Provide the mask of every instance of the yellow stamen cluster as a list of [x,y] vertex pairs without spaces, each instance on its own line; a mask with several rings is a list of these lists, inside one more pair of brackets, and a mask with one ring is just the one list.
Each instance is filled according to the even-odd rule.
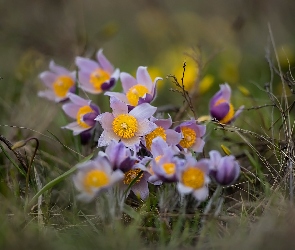
[[90,78],[89,82],[92,84],[95,89],[95,90],[100,91],[101,89],[101,85],[110,79],[110,74],[102,69],[98,68],[100,69],[97,69],[90,74]]
[[109,183],[109,176],[104,172],[100,170],[90,170],[85,176],[83,181],[84,187],[87,192],[91,192],[91,189],[94,188],[99,188],[105,186]]
[[164,163],[162,166],[164,170],[166,173],[166,174],[170,175],[175,173],[176,169],[176,167],[174,163]]
[[138,124],[136,118],[128,114],[120,114],[122,115],[118,115],[113,121],[112,125],[114,133],[120,137],[125,139],[129,139],[133,137],[138,130]]
[[138,84],[130,88],[126,94],[126,96],[129,102],[132,106],[136,106],[138,104],[139,98],[143,97],[143,96],[149,92],[147,88],[144,85]]
[[125,173],[125,177],[124,178],[123,183],[129,185],[138,175],[138,177],[134,184],[139,182],[143,176],[142,170],[140,169],[132,169],[130,170]]
[[151,150],[151,147],[153,139],[154,139],[159,136],[163,138],[164,141],[166,141],[166,134],[164,128],[160,127],[158,127],[150,133],[145,136],[146,144],[147,149],[150,150]]
[[[227,103],[229,104],[229,110],[225,117],[223,117],[220,121],[220,123],[226,124],[231,121],[234,116],[234,114],[235,114],[233,105],[231,103]],[[218,106],[219,104],[227,102],[225,99],[222,98],[218,100],[214,105],[214,106]]]
[[196,132],[192,129],[188,127],[181,127],[182,136],[183,136],[182,140],[180,141],[179,145],[184,148],[189,148],[194,145],[194,144],[196,140]]
[[183,172],[182,177],[182,182],[185,186],[190,187],[194,189],[198,189],[204,186],[205,179],[205,175],[203,171],[200,169],[192,167],[189,167]]
[[71,77],[67,76],[59,76],[53,84],[53,90],[56,96],[60,98],[65,98],[71,87],[75,84],[73,79]]
[[78,111],[76,116],[76,120],[79,126],[80,126],[84,128],[89,128],[92,126],[90,126],[83,121],[83,117],[85,114],[93,112],[92,108],[89,106],[82,106]]

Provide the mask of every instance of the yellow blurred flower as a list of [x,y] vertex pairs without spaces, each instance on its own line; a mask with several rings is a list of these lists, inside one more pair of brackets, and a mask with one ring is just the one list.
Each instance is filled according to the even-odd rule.
[[205,76],[204,76],[202,80],[200,81],[199,88],[199,93],[202,94],[206,93],[211,87],[213,84],[214,80],[214,76],[213,76],[209,74]]

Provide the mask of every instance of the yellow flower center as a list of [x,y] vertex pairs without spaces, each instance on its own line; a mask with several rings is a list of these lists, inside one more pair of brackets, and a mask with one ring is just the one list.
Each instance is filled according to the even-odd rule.
[[189,167],[183,172],[182,177],[182,181],[184,185],[190,187],[194,189],[198,189],[204,186],[205,179],[205,175],[203,171],[197,168],[191,167]]
[[[234,108],[232,104],[230,102],[229,105],[229,110],[225,117],[220,120],[220,123],[226,124],[231,121],[234,116]],[[217,106],[222,103],[227,102],[225,99],[222,98],[220,99],[216,102],[214,106]]]
[[129,139],[133,137],[137,131],[138,129],[138,124],[136,118],[128,114],[121,114],[114,119],[112,124],[114,133],[122,138],[127,139]]
[[91,192],[92,187],[93,188],[97,188],[105,186],[109,183],[109,176],[104,172],[100,170],[91,170],[85,175],[83,183],[86,191]]
[[147,88],[144,85],[138,84],[130,88],[126,94],[126,96],[129,102],[132,106],[136,106],[138,104],[139,98],[143,97],[145,94],[149,92]]
[[188,127],[181,127],[182,136],[183,136],[182,140],[180,141],[179,145],[184,148],[190,148],[195,143],[196,139],[196,132],[192,129]]
[[60,98],[65,98],[70,88],[75,84],[73,79],[71,77],[67,76],[59,76],[55,81],[53,84],[53,90],[56,96]]
[[166,174],[170,175],[175,173],[176,169],[176,167],[174,163],[164,163],[162,166],[164,170],[166,173]]
[[164,128],[160,127],[158,127],[150,133],[145,136],[146,144],[147,149],[150,150],[151,150],[151,147],[153,139],[154,139],[159,136],[163,138],[164,141],[166,141],[166,134]]
[[110,74],[102,69],[99,68],[97,69],[91,73],[90,78],[90,82],[93,86],[95,90],[100,91],[101,91],[101,85],[110,79]]
[[131,170],[130,170],[125,173],[125,177],[124,178],[123,183],[129,185],[136,177],[137,179],[134,184],[139,182],[143,176],[142,170],[140,169],[133,169]]
[[76,120],[79,126],[80,126],[84,128],[89,128],[92,126],[90,126],[83,121],[83,117],[85,114],[93,112],[92,108],[89,106],[82,106],[78,111],[76,116]]

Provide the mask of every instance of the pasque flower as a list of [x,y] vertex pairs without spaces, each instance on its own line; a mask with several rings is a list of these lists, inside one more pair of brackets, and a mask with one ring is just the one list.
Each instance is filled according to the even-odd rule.
[[155,97],[156,93],[156,85],[157,81],[163,78],[157,77],[153,82],[147,70],[147,67],[140,66],[137,70],[136,78],[125,72],[121,72],[120,77],[122,83],[123,91],[125,93],[110,92],[106,92],[105,95],[114,96],[127,104],[131,106],[135,106],[139,105],[143,103],[148,103],[152,102]]
[[183,168],[178,168],[177,176],[179,183],[178,181],[177,187],[178,191],[182,194],[187,194],[191,193],[198,201],[203,201],[207,198],[209,193],[208,186],[210,179],[208,175],[209,173],[209,164],[208,160],[204,159],[199,161],[192,157],[187,157],[187,160]]
[[240,167],[234,156],[231,155],[222,157],[220,153],[215,150],[213,150],[209,152],[210,160],[210,174],[218,184],[227,186],[232,184],[238,179],[240,172]]
[[101,151],[99,153],[100,156],[104,156],[105,157],[109,160],[112,165],[114,170],[119,169],[123,171],[124,172],[130,170],[135,164],[138,160],[136,156],[132,155],[132,151],[129,148],[125,147],[124,143],[121,142],[111,141],[109,145],[106,147],[105,152]]
[[76,57],[76,64],[79,69],[79,76],[80,88],[90,93],[97,94],[111,89],[115,84],[119,77],[120,72],[119,69],[114,69],[114,67],[104,55],[101,48],[96,55],[97,61],[92,60],[88,58],[80,57]]
[[158,127],[144,137],[143,138],[143,143],[149,151],[150,149],[151,151],[151,146],[153,141],[156,137],[160,137],[165,141],[166,141],[168,145],[176,145],[180,142],[181,138],[181,134],[170,128],[172,124],[172,120],[170,115],[168,119],[156,119],[155,117],[151,117],[150,121],[151,121],[157,125]]
[[38,92],[38,96],[46,98],[52,101],[59,102],[64,100],[67,99],[67,94],[70,92],[74,92],[75,90],[75,72],[71,72],[65,68],[54,63],[54,61],[51,61],[49,65],[49,71],[45,71],[40,74],[39,77],[47,88],[47,90],[41,91]]
[[64,128],[72,130],[74,135],[77,135],[94,127],[96,121],[94,120],[100,113],[99,107],[93,103],[89,100],[86,100],[74,94],[70,93],[67,95],[70,100],[71,101],[67,103],[62,106],[62,108],[67,115],[72,118],[76,120],[76,121],[69,124],[63,127]]
[[197,124],[195,120],[191,120],[189,121],[185,121],[175,128],[176,132],[182,133],[181,134],[181,141],[179,142],[179,146],[183,148],[190,149],[191,149],[196,152],[202,152],[205,142],[202,138],[205,135],[206,131],[206,126]]
[[80,193],[77,198],[88,203],[90,201],[94,198],[101,192],[109,188],[119,181],[123,179],[124,175],[121,170],[117,170],[113,171],[112,167],[109,161],[104,157],[97,156],[94,160],[90,160],[86,162],[82,163],[78,165],[78,170],[77,174],[73,176],[73,181],[76,188]]
[[227,124],[235,120],[240,113],[242,112],[243,106],[241,106],[235,113],[233,105],[230,102],[231,94],[231,90],[230,86],[226,83],[220,85],[220,90],[214,95],[210,101],[210,103],[209,107],[211,116],[219,121],[220,123]]
[[113,111],[112,113],[106,112],[101,114],[95,119],[100,122],[102,127],[104,130],[101,135],[98,142],[98,146],[105,146],[109,145],[112,140],[117,141],[115,142],[121,141],[126,146],[131,148],[139,145],[141,137],[147,134],[157,127],[155,124],[148,120],[156,111],[157,108],[152,106],[148,103],[144,103],[136,107],[129,112],[127,104],[121,101],[114,97],[110,97],[110,105]]

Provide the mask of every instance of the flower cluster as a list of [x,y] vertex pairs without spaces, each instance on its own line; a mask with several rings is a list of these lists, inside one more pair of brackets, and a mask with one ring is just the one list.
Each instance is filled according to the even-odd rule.
[[[230,185],[236,181],[240,172],[240,166],[233,155],[222,157],[218,151],[213,150],[209,152],[209,157],[204,158],[199,155],[203,150],[205,143],[206,125],[200,124],[194,119],[183,121],[174,126],[170,115],[160,117],[155,106],[151,104],[156,97],[157,82],[163,78],[159,77],[151,79],[147,67],[139,66],[135,77],[114,67],[104,55],[101,49],[96,53],[96,60],[80,57],[76,57],[77,72],[71,72],[63,67],[57,65],[52,61],[49,65],[49,70],[40,74],[40,78],[48,89],[44,91],[40,91],[38,95],[56,102],[62,102],[62,108],[66,115],[74,121],[63,127],[73,131],[73,135],[80,135],[85,138],[84,143],[90,140],[99,123],[102,131],[96,144],[100,150],[94,159],[79,164],[76,173],[73,178],[74,185],[80,193],[78,197],[85,202],[91,201],[100,193],[112,187],[116,184],[126,196],[132,191],[136,196],[144,200],[149,196],[149,185],[163,185],[167,183],[175,183],[177,189],[181,195],[191,194],[196,200],[203,201],[209,196],[208,186],[212,178],[218,185]],[[209,111],[212,117],[224,124],[232,122],[241,112],[241,108],[235,112],[233,106],[230,102],[231,90],[228,84],[222,84],[219,91],[212,98],[209,105]],[[112,112],[101,112],[99,107],[92,101],[81,97],[77,94],[79,89],[92,94],[98,94],[103,93],[109,100],[109,104]],[[111,90],[119,79],[122,85],[122,92],[112,92]]]

